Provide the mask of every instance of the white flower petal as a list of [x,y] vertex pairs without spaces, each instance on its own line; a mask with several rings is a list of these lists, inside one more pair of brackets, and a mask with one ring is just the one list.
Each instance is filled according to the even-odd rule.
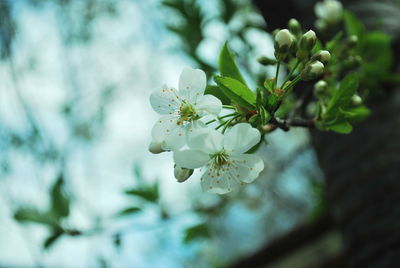
[[234,183],[233,178],[229,179],[229,178],[225,172],[220,173],[214,169],[211,168],[206,170],[201,179],[201,184],[203,191],[210,192],[208,193],[224,194],[228,193],[232,191],[233,187],[232,183]]
[[184,168],[193,169],[201,167],[205,165],[209,160],[209,155],[206,153],[202,151],[198,150],[185,150],[181,151],[175,151],[174,154],[174,162],[179,166]]
[[195,106],[196,111],[200,113],[208,113],[218,116],[222,108],[222,103],[219,99],[212,95],[208,95],[201,96]]
[[186,131],[183,126],[177,124],[177,118],[172,116],[164,116],[159,119],[153,127],[152,134],[153,140],[162,144],[162,149],[167,150],[176,150],[182,147],[185,143],[185,137]]
[[205,72],[199,69],[184,68],[180,76],[179,83],[179,92],[183,99],[184,98],[190,103],[196,102],[197,98],[203,95],[205,90],[207,82]]
[[230,131],[225,134],[224,143],[224,147],[228,152],[243,153],[250,149],[260,141],[261,136],[259,131],[255,128],[251,127],[251,125],[247,123],[239,123],[232,127]]
[[249,183],[253,182],[258,177],[260,173],[264,168],[264,162],[259,156],[251,154],[237,154],[230,157],[233,161],[231,167],[237,179],[242,182]]
[[198,129],[188,136],[188,146],[193,149],[197,149],[201,150],[210,154],[215,153],[222,150],[223,146],[223,135],[219,132],[213,129],[209,128],[200,128],[202,129]]
[[152,93],[150,97],[150,102],[152,107],[157,113],[162,114],[171,114],[175,112],[178,108],[181,102],[181,100],[179,96],[178,97],[178,93],[175,89],[163,87],[163,88]]

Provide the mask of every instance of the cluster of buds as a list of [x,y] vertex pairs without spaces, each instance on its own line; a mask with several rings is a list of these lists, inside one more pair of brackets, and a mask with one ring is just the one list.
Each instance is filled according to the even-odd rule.
[[301,79],[305,81],[313,80],[319,77],[323,74],[325,65],[328,64],[329,61],[331,57],[329,51],[325,50],[321,50],[312,56],[310,60],[306,63],[305,67],[301,73]]
[[288,24],[288,29],[283,29],[276,32],[275,37],[275,56],[278,61],[284,61],[291,56],[295,56],[298,60],[303,61],[308,59],[310,55],[312,49],[316,43],[317,39],[316,35],[314,31],[310,30],[303,34],[301,34],[301,27],[297,20],[291,19]]
[[326,50],[321,50],[311,56],[312,51],[317,41],[317,37],[314,31],[310,30],[302,34],[301,26],[297,20],[291,19],[288,24],[288,29],[279,30],[275,35],[275,56],[278,61],[283,61],[288,59],[295,58],[300,62],[304,63],[304,67],[300,74],[301,79],[305,81],[316,79],[323,74],[325,65],[328,63],[331,57],[330,53]]

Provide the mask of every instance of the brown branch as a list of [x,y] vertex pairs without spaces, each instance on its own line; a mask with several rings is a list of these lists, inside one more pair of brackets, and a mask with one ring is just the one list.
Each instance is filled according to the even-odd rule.
[[292,127],[297,127],[314,128],[315,126],[315,121],[314,119],[306,120],[301,119],[288,121],[290,120],[281,120],[276,118],[272,118],[268,124],[264,126],[263,127],[263,128],[266,133],[271,132],[277,129],[278,128],[282,129],[284,131],[289,131],[291,126]]

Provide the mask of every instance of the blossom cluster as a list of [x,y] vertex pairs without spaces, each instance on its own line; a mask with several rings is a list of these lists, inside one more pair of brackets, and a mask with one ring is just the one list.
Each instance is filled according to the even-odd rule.
[[238,122],[229,129],[225,129],[221,132],[208,124],[204,119],[215,118],[209,122],[215,122],[220,119],[219,115],[224,110],[221,101],[213,95],[204,94],[207,81],[205,73],[198,69],[185,68],[182,72],[179,81],[179,90],[168,87],[164,87],[152,93],[150,97],[151,107],[161,116],[152,129],[152,141],[148,149],[153,153],[160,153],[166,151],[172,151],[175,164],[175,176],[179,182],[184,181],[192,175],[194,169],[198,169],[202,172],[201,183],[203,190],[212,193],[224,194],[229,192],[241,185],[254,181],[264,168],[264,163],[259,156],[247,153],[251,148],[260,142],[261,136],[259,130],[246,123]]

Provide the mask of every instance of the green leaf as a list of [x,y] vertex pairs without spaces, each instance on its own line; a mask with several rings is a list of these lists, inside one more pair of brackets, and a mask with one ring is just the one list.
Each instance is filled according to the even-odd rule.
[[346,122],[338,124],[337,124],[326,127],[327,130],[331,130],[341,134],[347,134],[352,132],[352,127],[350,123]]
[[274,88],[274,79],[266,79],[264,82],[264,86],[272,95]]
[[327,109],[325,113],[325,118],[334,117],[339,112],[339,108],[340,108],[344,109],[346,105],[350,102],[353,95],[355,94],[359,84],[359,80],[358,75],[357,73],[351,73],[344,78],[340,84],[340,85],[339,89],[335,91],[333,96],[330,100],[328,104]]
[[256,96],[247,86],[243,84],[239,81],[233,78],[220,76],[215,76],[214,78],[215,82],[219,85],[223,93],[228,97],[234,102],[243,107],[250,110],[254,109],[256,104]]
[[211,235],[208,227],[206,223],[200,223],[202,224],[195,225],[191,227],[190,227],[185,230],[184,243],[188,243],[193,241],[199,239],[209,238]]
[[141,210],[141,209],[137,207],[131,207],[127,208],[123,210],[121,210],[118,214],[118,216],[123,216],[135,214],[142,211]]
[[214,96],[218,98],[224,105],[228,105],[230,104],[230,100],[223,92],[218,86],[214,85],[207,85],[206,89],[205,90],[205,94],[209,94]]
[[278,96],[274,94],[269,94],[267,98],[266,108],[268,112],[273,113],[274,113],[279,102],[279,98]]
[[66,193],[65,192],[64,185],[64,181],[63,174],[60,174],[56,181],[51,190],[51,211],[55,216],[59,218],[63,218],[68,216],[70,212],[70,201]]
[[30,208],[19,208],[14,214],[14,219],[22,223],[31,222],[31,223],[35,223],[44,224],[52,226],[56,226],[58,225],[57,221],[54,217],[53,215],[49,215],[48,213],[44,213],[37,210],[38,209]]
[[385,76],[389,73],[391,68],[393,64],[393,53],[391,47],[391,37],[383,33],[379,32],[370,32],[365,36],[365,40],[362,52],[362,57],[364,61],[363,66],[368,76],[373,75],[371,76],[379,78]]
[[125,192],[127,195],[131,195],[139,197],[149,202],[156,203],[158,202],[159,198],[158,184],[156,183],[152,185],[142,186],[125,191]]
[[219,70],[222,76],[224,76],[236,79],[244,85],[247,86],[245,81],[241,74],[239,69],[236,64],[234,57],[230,51],[227,42],[226,42],[222,48],[219,57]]
[[371,114],[371,112],[367,107],[363,106],[358,106],[360,107],[356,107],[345,109],[347,110],[342,110],[341,113],[346,117],[349,122],[359,122],[363,120]]
[[55,229],[51,235],[44,241],[43,246],[44,249],[49,249],[64,233],[65,232],[61,229]]
[[363,24],[355,15],[348,11],[345,11],[344,14],[344,18],[345,26],[346,30],[349,35],[354,35],[358,36],[359,39],[362,38],[366,30],[364,25]]

